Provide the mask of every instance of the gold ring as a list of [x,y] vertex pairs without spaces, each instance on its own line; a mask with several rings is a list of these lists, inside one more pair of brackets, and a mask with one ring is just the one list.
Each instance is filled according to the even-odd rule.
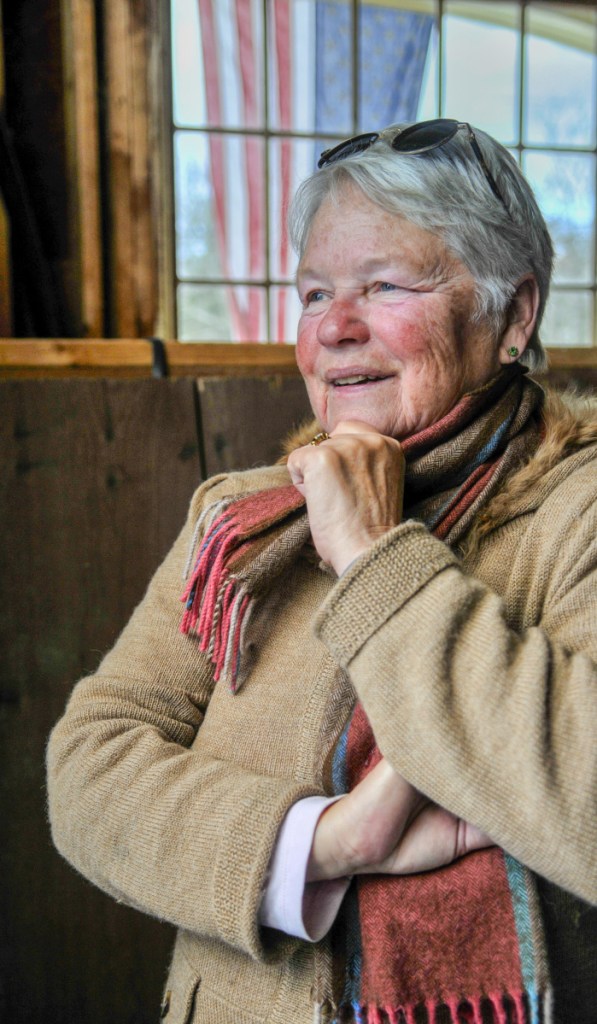
[[316,446],[320,444],[325,440],[329,439],[330,435],[327,432],[323,431],[317,433],[309,443],[310,445],[314,445]]

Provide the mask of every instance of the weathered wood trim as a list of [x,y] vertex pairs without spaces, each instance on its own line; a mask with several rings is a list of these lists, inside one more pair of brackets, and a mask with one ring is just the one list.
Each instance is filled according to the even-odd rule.
[[100,176],[97,51],[95,9],[93,0],[62,0],[62,23],[65,78],[65,122],[67,149],[71,181],[70,198],[73,208],[72,222],[76,241],[74,248],[76,266],[71,284],[74,293],[70,304],[78,304],[82,335],[86,337],[100,337],[104,334],[103,257],[100,204],[101,191]]
[[[91,341],[60,339],[0,339],[0,378],[113,377],[147,377],[152,375],[153,355],[151,344],[143,339]],[[246,376],[261,377],[275,375],[298,376],[294,346],[266,344],[189,344],[167,340],[165,347],[169,375],[173,377],[233,377]]]
[[157,304],[155,333],[162,337],[176,337],[176,322],[174,284],[175,276],[174,189],[174,177],[171,115],[172,85],[170,20],[170,4],[157,0],[147,0],[150,22],[148,65],[149,151],[152,155],[151,187],[152,219],[157,279]]
[[[143,339],[70,340],[66,339],[0,339],[0,378],[111,377],[147,377],[152,375],[153,355],[151,344]],[[298,376],[294,345],[262,344],[183,343],[175,341],[164,342],[169,375],[173,377],[265,377],[273,375]],[[548,350],[550,369],[556,371],[597,371],[597,347],[589,348],[553,348]]]
[[11,280],[10,238],[9,223],[4,204],[0,196],[0,266],[3,270],[0,274],[0,335],[13,333],[14,329],[12,321]]
[[157,232],[153,211],[151,183],[154,157],[150,147],[152,113],[149,94],[148,71],[152,42],[152,19],[148,5],[128,0],[104,0],[102,7],[105,50],[104,74],[107,85],[106,149],[109,199],[109,248],[111,293],[109,297],[110,331],[117,338],[135,338],[154,333],[156,329],[159,286],[156,254]]
[[557,348],[553,347],[547,349],[550,369],[597,369],[597,347],[589,347],[569,348],[561,347]]

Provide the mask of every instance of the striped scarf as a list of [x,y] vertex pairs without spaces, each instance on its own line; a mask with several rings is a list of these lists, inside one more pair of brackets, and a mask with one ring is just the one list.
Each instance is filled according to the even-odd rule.
[[[533,874],[497,846],[475,852],[435,871],[404,876],[364,875],[354,878],[333,933],[335,960],[342,965],[344,984],[335,1019],[336,1024],[490,1024],[548,1024],[551,997],[541,917]],[[361,704],[357,705],[336,749],[333,765],[334,788],[337,793],[349,792],[382,758]]]
[[[538,1024],[547,1020],[549,989],[540,918],[532,874],[497,847],[478,851],[440,870],[403,877],[366,875],[356,878],[343,905],[343,920],[334,930],[335,957],[344,965],[344,991],[336,1007],[337,1024]],[[226,499],[207,508],[198,522],[188,565],[181,632],[195,633],[214,664],[214,675],[236,692],[251,670],[250,616],[277,577],[292,565],[311,536],[303,497],[292,485]],[[404,518],[421,519],[436,536],[455,547],[509,474],[534,452],[539,440],[538,414],[543,392],[514,364],[480,388],[466,395],[444,419],[402,442],[406,463]],[[381,758],[363,708],[358,702],[336,750],[333,771],[334,788],[339,793],[350,791]]]

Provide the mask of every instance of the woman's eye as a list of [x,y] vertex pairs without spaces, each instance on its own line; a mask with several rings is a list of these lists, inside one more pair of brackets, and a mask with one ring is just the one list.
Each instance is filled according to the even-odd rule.
[[397,290],[398,286],[389,282],[380,282],[379,286],[379,290],[383,292],[386,291],[392,291]]
[[306,295],[304,304],[307,306],[312,303],[320,301],[325,297],[325,292],[317,290],[313,290]]

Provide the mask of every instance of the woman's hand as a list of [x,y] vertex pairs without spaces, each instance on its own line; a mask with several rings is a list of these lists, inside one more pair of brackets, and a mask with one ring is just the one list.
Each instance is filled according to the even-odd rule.
[[374,541],[401,521],[404,474],[404,458],[398,441],[381,434],[368,424],[357,421],[345,421],[338,424],[328,440],[317,446],[308,445],[294,451],[288,459],[288,468],[293,483],[305,497],[313,541],[320,557],[340,575],[352,561],[369,548]]
[[492,840],[475,827],[464,822],[445,810],[431,803],[390,766],[386,759],[382,759],[352,791],[324,811],[317,825],[307,871],[307,881],[331,879],[354,874],[383,873],[396,875],[427,871],[447,864],[471,851],[493,845]]

